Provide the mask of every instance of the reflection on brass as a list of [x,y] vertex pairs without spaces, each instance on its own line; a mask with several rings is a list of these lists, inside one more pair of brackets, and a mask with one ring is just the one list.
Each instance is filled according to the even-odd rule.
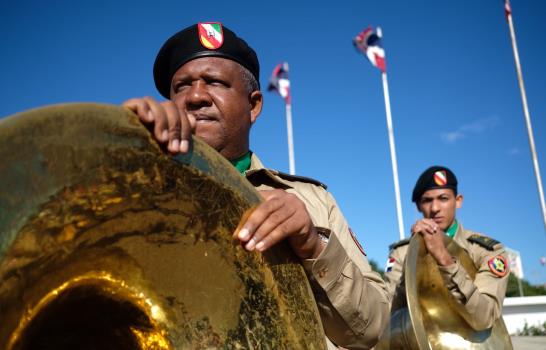
[[[402,288],[398,288],[392,303],[390,324],[385,331],[376,349],[380,350],[417,349],[425,350],[448,349],[489,349],[493,350],[512,349],[511,341],[502,318],[498,319],[490,330],[477,331],[472,328],[473,320],[464,307],[449,294],[445,286],[436,262],[426,251],[423,239],[420,235],[415,235],[410,242],[405,263]],[[446,246],[451,255],[456,257],[473,280],[477,271],[472,261],[466,252],[452,239],[445,237]]]
[[[161,310],[142,294],[134,295],[131,290],[123,280],[117,280],[104,271],[97,273],[89,273],[85,275],[77,276],[71,280],[65,282],[60,286],[50,291],[33,307],[27,309],[25,314],[21,319],[17,328],[11,335],[7,348],[12,349],[16,343],[18,348],[27,349],[42,348],[45,342],[51,348],[58,348],[64,346],[58,343],[59,338],[52,342],[47,333],[58,331],[49,324],[53,318],[53,324],[63,317],[75,317],[76,319],[64,320],[61,326],[63,337],[74,337],[78,329],[71,329],[70,323],[75,322],[84,315],[74,313],[68,309],[72,307],[78,308],[78,304],[85,306],[84,303],[91,304],[95,312],[111,312],[115,309],[102,306],[113,305],[117,302],[127,302],[128,308],[119,307],[122,318],[126,318],[129,313],[141,313],[130,321],[126,320],[120,325],[119,321],[109,319],[108,328],[118,331],[128,331],[121,328],[127,325],[129,331],[124,338],[118,340],[121,344],[111,340],[105,345],[98,343],[93,347],[112,346],[116,343],[116,348],[123,347],[130,341],[134,342],[134,346],[138,349],[150,349],[165,350],[172,349],[165,337],[165,332],[158,327],[157,323],[165,320],[164,314],[160,314]],[[88,312],[86,316],[99,322],[98,316]],[[82,341],[81,337],[90,336],[78,334],[78,342]],[[150,312],[152,317],[145,315],[146,311]],[[145,324],[138,321],[145,318]],[[115,338],[115,332],[108,335]],[[103,333],[107,327],[102,327]]]
[[259,194],[228,162],[196,138],[188,155],[174,157],[164,154],[133,114],[119,107],[93,104],[73,104],[48,107],[22,113],[0,121],[0,273],[0,349],[14,350],[45,349],[325,349],[324,336],[314,300],[303,269],[286,245],[281,244],[265,254],[246,252],[232,236],[242,215],[260,202]]

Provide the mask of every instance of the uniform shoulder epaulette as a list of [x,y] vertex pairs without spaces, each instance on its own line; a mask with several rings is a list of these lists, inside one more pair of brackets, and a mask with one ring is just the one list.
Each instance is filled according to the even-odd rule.
[[271,172],[284,179],[292,181],[296,181],[313,184],[314,185],[319,186],[327,190],[327,186],[319,181],[308,177],[300,176],[296,175],[292,175],[275,170],[270,170]]
[[468,242],[475,243],[487,249],[488,250],[495,250],[495,247],[498,247],[501,243],[498,241],[489,237],[479,234],[474,233],[467,238]]
[[410,238],[406,238],[390,245],[389,246],[389,251],[393,250],[399,247],[404,245],[409,244],[410,240]]

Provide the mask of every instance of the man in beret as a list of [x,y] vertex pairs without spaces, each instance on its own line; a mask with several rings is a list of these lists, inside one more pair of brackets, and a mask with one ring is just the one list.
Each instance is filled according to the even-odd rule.
[[[463,305],[472,318],[471,326],[477,330],[489,329],[500,316],[508,280],[509,272],[504,248],[498,241],[465,229],[456,218],[456,210],[462,206],[463,196],[457,190],[457,179],[451,170],[442,166],[432,166],[423,172],[417,181],[413,191],[412,200],[423,215],[411,228],[412,235],[419,234],[423,237],[427,251],[436,262],[448,292]],[[390,251],[385,273],[385,277],[390,294],[405,292],[402,279],[404,263],[408,248],[409,238],[390,245]],[[444,235],[451,238],[463,249],[467,252],[477,270],[473,281],[458,260],[450,254],[445,245]]]
[[379,275],[373,271],[335,201],[324,185],[312,179],[288,175],[265,167],[249,148],[249,131],[261,112],[263,100],[259,85],[259,64],[256,53],[246,42],[220,23],[199,23],[177,33],[167,40],[158,53],[154,66],[154,80],[157,88],[166,101],[158,102],[150,97],[130,99],[123,104],[136,113],[142,121],[150,126],[156,139],[173,154],[188,152],[191,133],[203,140],[231,162],[248,181],[259,190],[264,200],[251,214],[236,236],[248,251],[264,251],[279,242],[286,239],[294,252],[301,260],[312,287],[330,348],[335,345],[353,349],[367,349],[375,344],[388,319],[389,302],[386,287]]

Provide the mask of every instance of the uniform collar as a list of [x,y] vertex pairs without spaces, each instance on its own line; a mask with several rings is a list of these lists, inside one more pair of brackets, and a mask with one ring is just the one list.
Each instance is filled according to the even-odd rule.
[[244,174],[248,180],[256,186],[262,184],[271,183],[271,181],[277,185],[271,186],[272,187],[288,189],[288,188],[292,188],[292,183],[281,178],[276,170],[267,169],[255,153],[251,153],[251,163],[249,168]]
[[254,172],[258,170],[265,169],[265,167],[259,158],[255,153],[251,152],[251,161],[249,169],[247,171],[246,175],[248,176],[249,174]]
[[235,167],[240,174],[245,175],[246,171],[250,168],[251,164],[252,152],[250,151],[238,158],[231,160],[230,159],[231,164]]
[[445,232],[447,236],[453,239],[458,229],[459,225],[457,220],[455,219],[451,226]]

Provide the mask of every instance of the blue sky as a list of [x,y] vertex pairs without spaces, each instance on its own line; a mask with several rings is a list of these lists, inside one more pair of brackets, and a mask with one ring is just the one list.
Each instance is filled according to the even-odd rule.
[[[539,264],[539,257],[546,255],[546,235],[541,215],[509,37],[501,0],[421,1],[343,1],[310,3],[291,1],[258,2],[244,1],[20,1],[0,2],[0,57],[1,93],[0,116],[6,116],[31,108],[63,102],[97,102],[119,104],[130,97],[149,95],[159,98],[152,80],[152,65],[157,51],[165,39],[183,27],[199,21],[221,21],[248,41],[260,56],[261,82],[264,87],[275,64],[289,61],[292,89],[296,166],[298,174],[316,178],[328,185],[369,256],[383,266],[388,253],[387,246],[399,238],[380,72],[352,48],[351,39],[368,24],[382,26],[385,46],[405,225],[407,230],[420,216],[411,202],[411,192],[419,173],[432,164],[448,165],[457,174],[465,201],[457,216],[465,227],[484,233],[521,252],[526,279],[536,284],[546,283],[546,267]],[[546,39],[546,2],[514,0],[512,5],[517,37],[541,170],[546,178]],[[284,106],[281,97],[265,92],[265,107],[251,135],[252,148],[269,167],[288,172]]]

